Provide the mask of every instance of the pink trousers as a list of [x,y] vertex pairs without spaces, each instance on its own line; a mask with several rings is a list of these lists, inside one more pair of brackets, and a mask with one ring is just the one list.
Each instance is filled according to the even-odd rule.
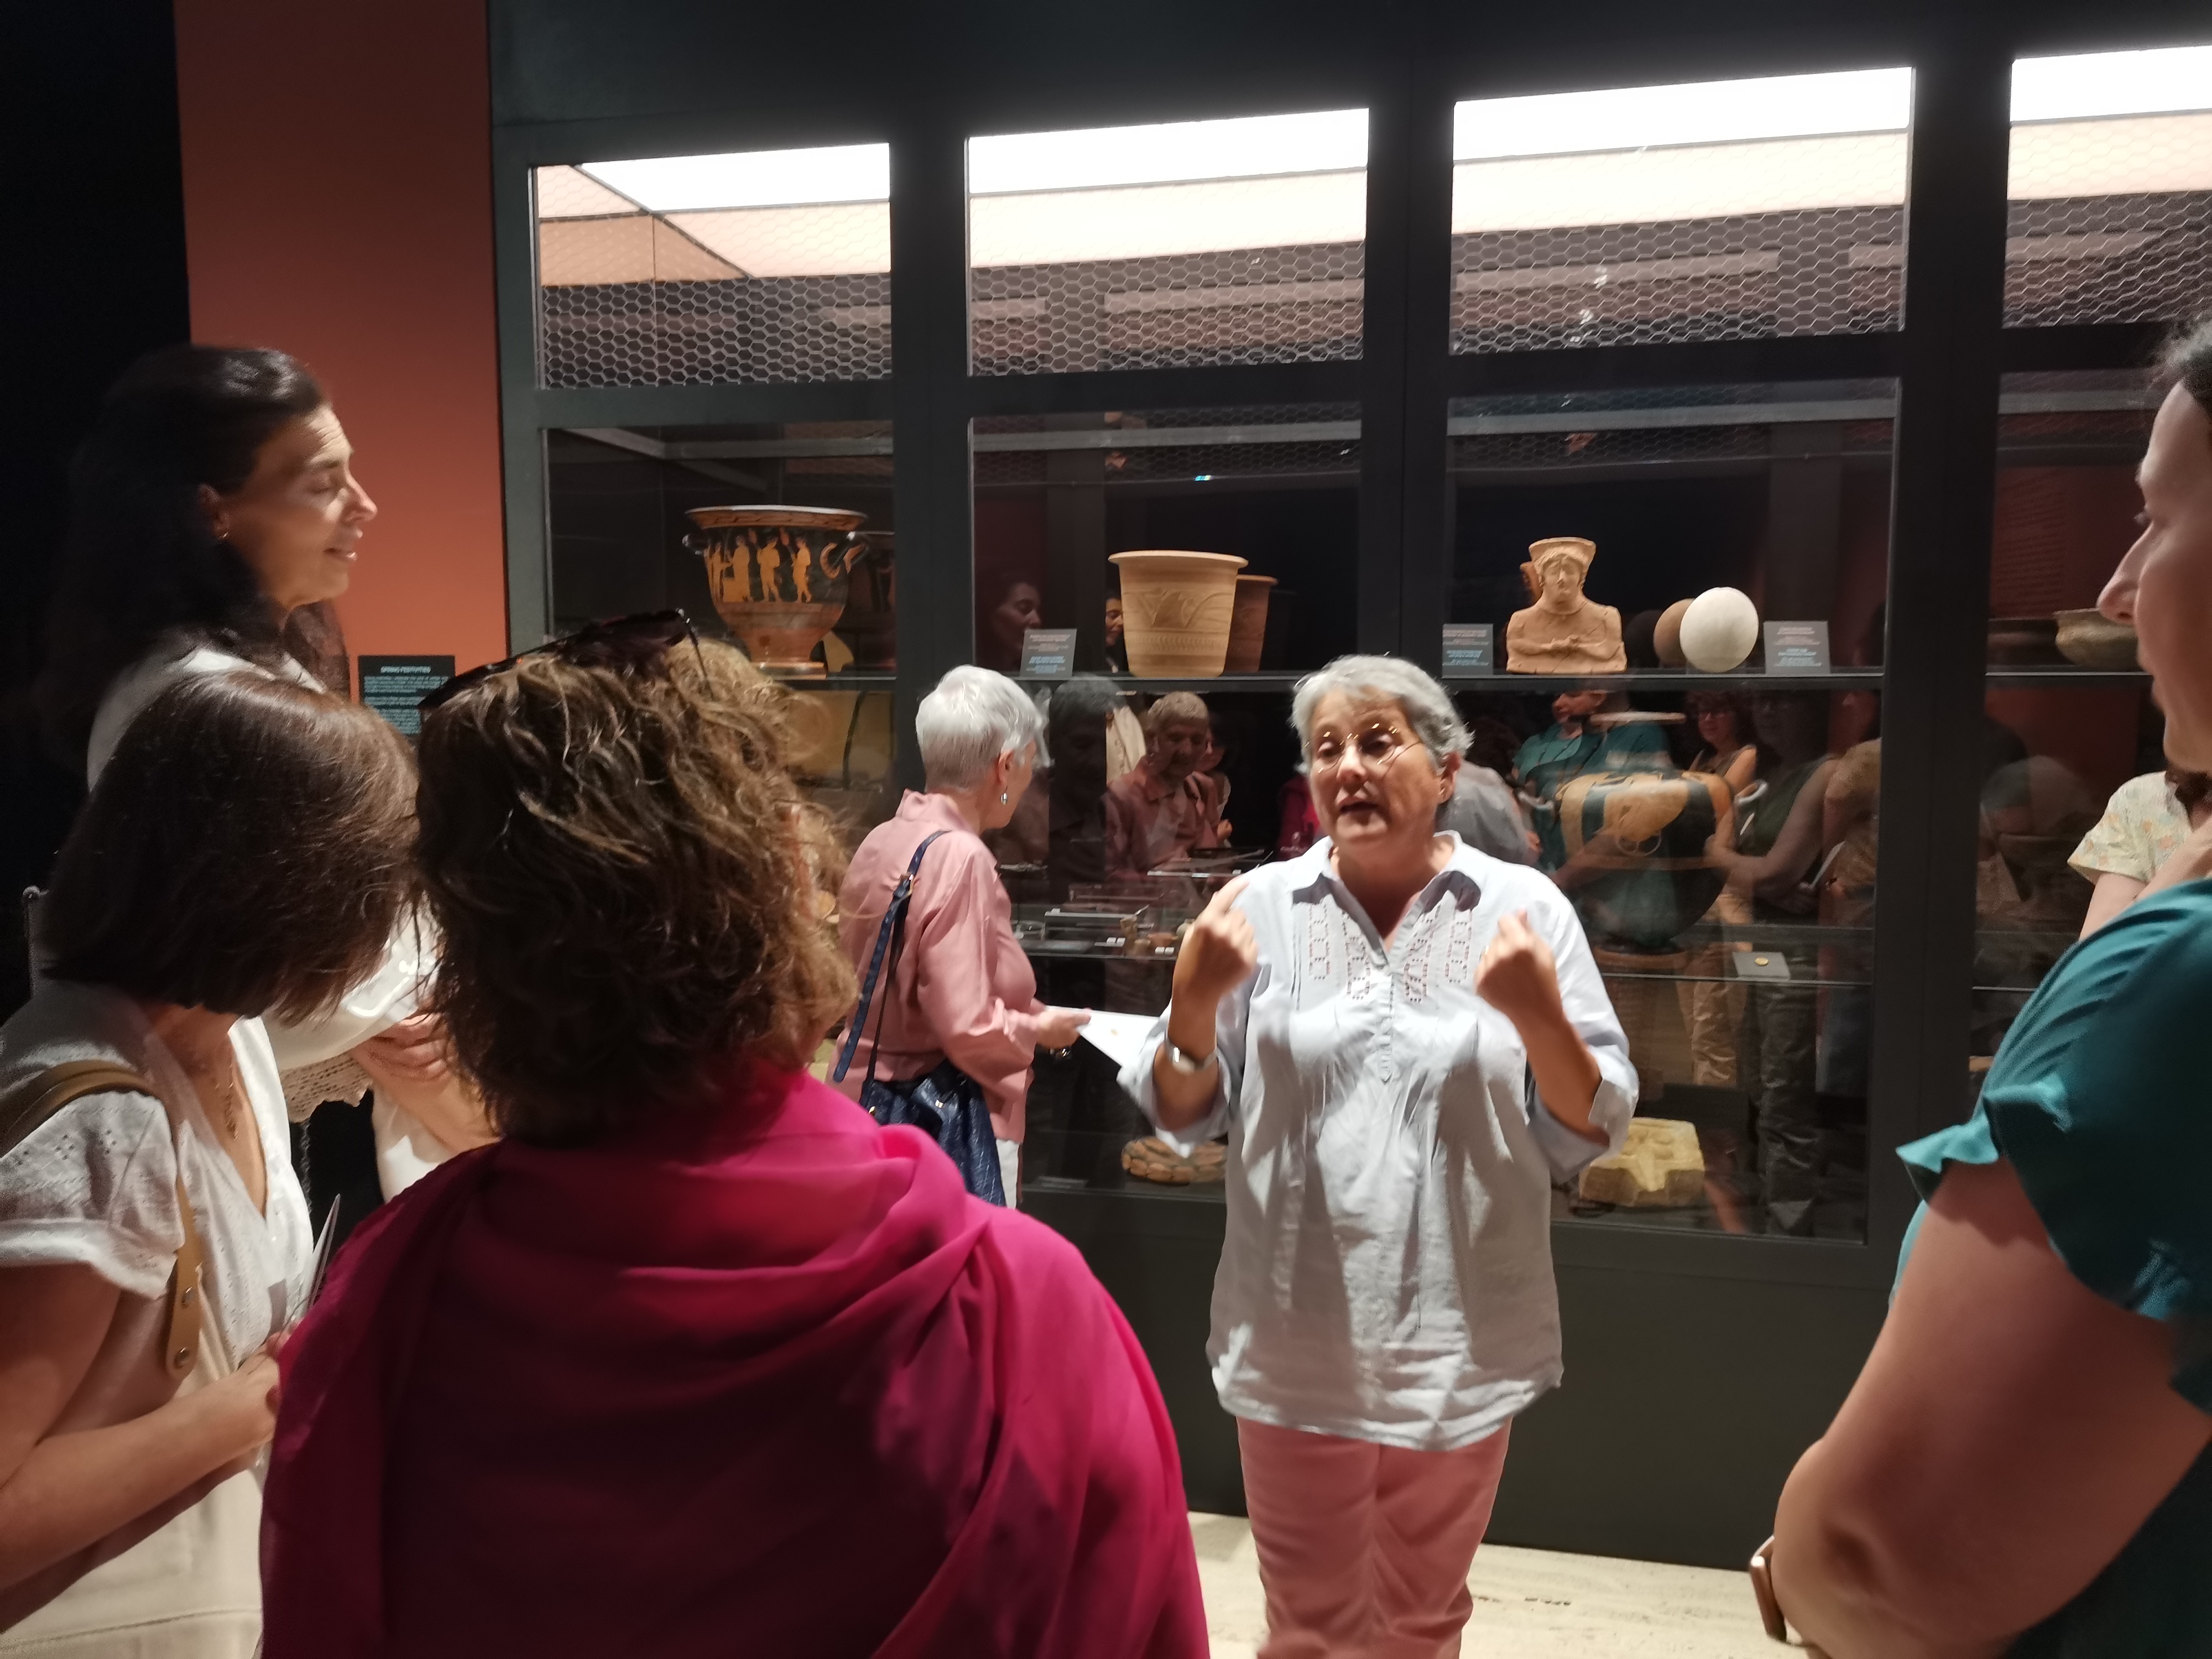
[[1473,1444],[1453,1451],[1414,1451],[1237,1419],[1249,1514],[1267,1606],[1268,1634],[1258,1659],[1454,1659],[1473,1607],[1467,1578],[1491,1515],[1505,1457],[1510,1425]]

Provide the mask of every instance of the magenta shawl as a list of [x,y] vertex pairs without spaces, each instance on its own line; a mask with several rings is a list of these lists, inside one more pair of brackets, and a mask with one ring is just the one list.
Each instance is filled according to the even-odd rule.
[[264,1505],[265,1650],[270,1659],[365,1656],[851,1655],[1199,1659],[1207,1642],[1172,1433],[1145,1358],[1121,1317],[1069,1244],[1029,1218],[968,1198],[949,1159],[915,1131],[879,1129],[845,1098],[802,1076],[754,1069],[732,1087],[724,1110],[673,1117],[616,1145],[556,1152],[509,1142],[455,1159],[374,1217],[343,1252],[325,1297],[283,1355],[284,1389]]

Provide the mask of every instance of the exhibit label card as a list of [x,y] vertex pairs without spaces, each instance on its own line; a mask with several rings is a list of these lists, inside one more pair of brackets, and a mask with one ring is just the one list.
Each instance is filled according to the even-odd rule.
[[1442,672],[1446,675],[1490,675],[1495,672],[1493,658],[1493,625],[1489,623],[1447,624],[1443,627]]
[[1022,673],[1026,677],[1052,679],[1066,679],[1071,678],[1077,630],[1073,629],[1025,629],[1022,659]]
[[403,735],[411,738],[420,735],[421,719],[417,708],[420,700],[453,676],[455,659],[453,656],[363,656],[359,659],[362,702],[393,725]]
[[1797,622],[1770,621],[1765,623],[1765,666],[1769,674],[1820,674],[1830,672],[1828,624],[1826,621]]

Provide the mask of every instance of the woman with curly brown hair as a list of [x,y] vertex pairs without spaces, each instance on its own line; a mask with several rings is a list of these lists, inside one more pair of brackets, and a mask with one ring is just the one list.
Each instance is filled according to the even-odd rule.
[[264,1533],[269,1655],[809,1655],[1201,1656],[1206,1642],[1172,1434],[1142,1352],[1074,1250],[1028,1218],[969,1198],[953,1164],[915,1130],[883,1127],[800,1068],[854,990],[818,899],[832,873],[809,848],[810,818],[787,776],[780,697],[728,647],[613,627],[485,672],[428,714],[422,732],[420,866],[446,945],[436,999],[505,1138],[429,1176],[356,1236],[316,1311],[289,1348]]

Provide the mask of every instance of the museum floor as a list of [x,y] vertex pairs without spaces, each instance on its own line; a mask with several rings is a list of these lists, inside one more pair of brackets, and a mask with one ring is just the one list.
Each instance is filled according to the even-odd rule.
[[[1469,1659],[1585,1659],[1595,1653],[1614,1659],[1755,1659],[1773,1650],[1763,1633],[1743,1573],[1486,1545],[1470,1577],[1476,1604],[1462,1650]],[[1240,1517],[1193,1514],[1191,1521],[1207,1609],[1213,1659],[1251,1659],[1265,1633],[1264,1609],[1248,1522]]]

